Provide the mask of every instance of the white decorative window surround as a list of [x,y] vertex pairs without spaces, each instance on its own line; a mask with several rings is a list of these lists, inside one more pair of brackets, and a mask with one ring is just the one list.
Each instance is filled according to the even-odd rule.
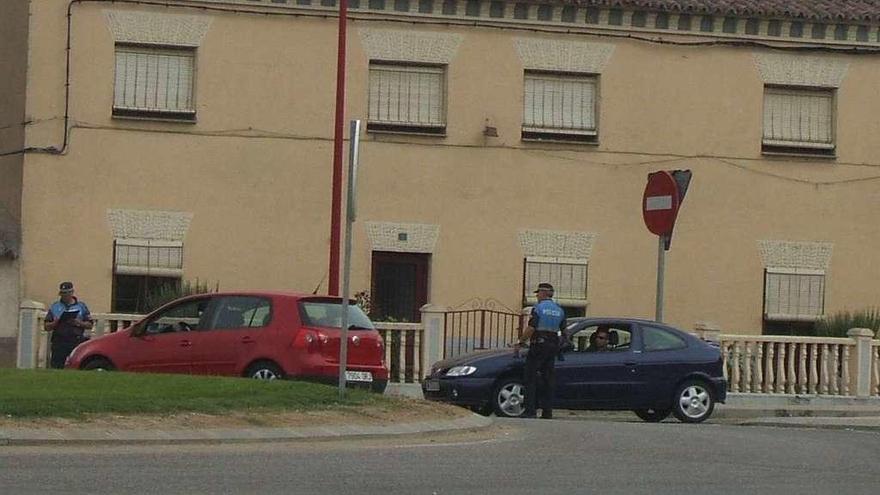
[[824,314],[824,306],[826,279],[825,273],[829,264],[833,247],[831,243],[779,241],[760,241],[759,246],[765,268],[764,293],[764,319],[768,321],[815,321]]
[[581,259],[588,263],[597,234],[589,232],[576,232],[541,230],[522,230],[519,234],[520,246],[525,257],[535,256],[533,257]]
[[199,47],[212,22],[212,17],[200,15],[183,15],[148,12],[124,11],[104,11],[111,32],[114,37],[116,43],[122,43],[187,47]]
[[440,225],[405,223],[376,222],[366,222],[366,230],[372,246],[373,251],[405,252],[412,253],[433,253],[439,236]]
[[755,53],[755,61],[765,85],[794,86],[820,88],[839,88],[847,74],[849,62],[838,56],[797,55],[774,53]]
[[359,31],[364,50],[371,61],[387,61],[410,62],[428,64],[449,64],[454,57],[462,40],[462,35],[448,33],[371,29],[359,29]]
[[610,58],[614,50],[614,45],[611,44],[555,40],[535,38],[516,38],[515,42],[516,48],[525,69],[530,70],[589,74],[600,74]]
[[182,241],[187,233],[193,214],[184,212],[144,210],[110,209],[107,213],[108,219],[114,238],[123,239]]
[[833,243],[822,242],[768,240],[758,241],[759,250],[765,267],[818,270],[827,270],[833,251]]

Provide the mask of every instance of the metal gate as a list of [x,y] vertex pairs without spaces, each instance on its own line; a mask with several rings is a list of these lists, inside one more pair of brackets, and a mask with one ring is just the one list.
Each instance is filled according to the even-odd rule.
[[520,338],[523,328],[522,314],[505,307],[496,301],[475,299],[444,313],[444,334],[443,359],[450,358],[480,349],[504,348],[513,344]]

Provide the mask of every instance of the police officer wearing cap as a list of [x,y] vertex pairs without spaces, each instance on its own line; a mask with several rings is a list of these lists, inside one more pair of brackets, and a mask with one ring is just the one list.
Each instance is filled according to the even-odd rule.
[[[517,347],[528,342],[529,350],[526,359],[524,377],[526,389],[524,417],[535,417],[538,402],[542,407],[541,418],[552,419],[552,404],[555,386],[555,363],[559,349],[559,332],[565,328],[565,314],[563,309],[552,300],[553,286],[548,283],[540,283],[536,291],[538,302],[533,309],[527,326]],[[540,387],[538,377],[539,372],[541,376]],[[537,401],[539,394],[541,399]]]
[[72,282],[62,282],[59,288],[60,299],[51,306],[45,318],[44,329],[52,332],[51,341],[51,367],[58,369],[64,368],[66,360],[76,346],[87,339],[84,331],[93,328],[93,322],[87,305],[74,296],[74,287]]

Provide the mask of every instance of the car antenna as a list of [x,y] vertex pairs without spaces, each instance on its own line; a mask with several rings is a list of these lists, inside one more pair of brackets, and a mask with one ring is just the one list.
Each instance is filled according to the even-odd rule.
[[312,295],[316,295],[317,294],[319,289],[323,283],[323,282],[326,277],[326,272],[322,277],[318,284],[315,288],[312,293]]

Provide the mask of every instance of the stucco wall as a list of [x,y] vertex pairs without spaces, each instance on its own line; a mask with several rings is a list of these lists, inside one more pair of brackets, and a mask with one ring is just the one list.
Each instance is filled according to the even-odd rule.
[[[517,236],[523,228],[597,233],[589,270],[590,314],[653,317],[657,240],[644,228],[639,207],[647,173],[660,169],[689,168],[695,173],[667,259],[666,312],[668,322],[687,327],[708,319],[731,331],[753,333],[761,328],[763,267],[757,243],[765,239],[831,242],[835,249],[827,274],[826,311],[876,304],[879,295],[869,267],[880,265],[880,229],[873,220],[877,210],[878,103],[874,96],[880,68],[872,57],[845,57],[849,66],[837,94],[837,160],[772,159],[761,156],[763,85],[753,48],[681,47],[572,35],[536,35],[524,31],[455,27],[443,28],[362,21],[352,23],[349,48],[348,118],[366,117],[368,61],[360,29],[405,29],[458,34],[462,40],[448,66],[447,137],[422,137],[367,134],[362,142],[358,221],[354,236],[353,291],[369,287],[370,243],[363,226],[370,221],[440,225],[440,236],[431,259],[430,301],[449,306],[473,297],[496,298],[512,308],[520,304],[523,256]],[[30,155],[26,167],[24,294],[48,302],[61,279],[72,279],[95,311],[109,310],[113,237],[107,221],[107,209],[171,210],[193,214],[185,242],[185,277],[220,281],[221,288],[280,288],[310,291],[325,277],[327,258],[336,22],[332,19],[281,18],[179,11],[213,18],[197,54],[196,125],[112,120],[114,42],[103,11],[124,6],[82,5],[74,13],[71,115],[76,122],[67,156]],[[514,41],[522,37],[610,43],[615,47],[600,76],[599,145],[526,144],[520,140],[523,65]],[[63,108],[63,12],[43,4],[35,7],[33,71],[29,87],[29,113],[52,114]],[[54,190],[59,176],[65,177],[65,203],[75,208],[75,222],[55,222],[60,208]],[[42,126],[28,137],[47,143],[60,140],[60,129]],[[482,135],[487,119],[499,130],[497,138]]]
[[[24,148],[25,97],[27,61],[28,0],[9,0],[0,3],[0,75],[0,130],[0,156],[0,171],[0,229],[8,233],[4,235],[15,239],[21,211],[21,193],[23,156],[19,154],[9,154]],[[4,257],[0,254],[0,367],[15,364],[15,351],[18,321],[19,285],[19,261]]]

